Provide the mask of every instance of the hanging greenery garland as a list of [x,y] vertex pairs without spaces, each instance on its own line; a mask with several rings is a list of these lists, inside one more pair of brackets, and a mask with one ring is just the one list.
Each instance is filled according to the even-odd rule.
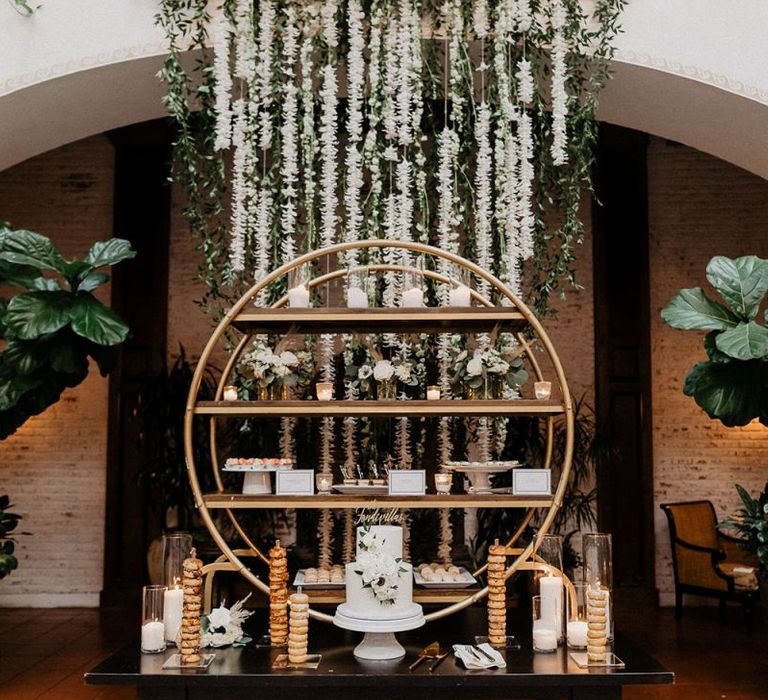
[[[165,101],[177,126],[174,175],[188,196],[186,212],[203,251],[202,277],[208,285],[204,304],[216,316],[252,282],[245,269],[260,277],[298,251],[336,240],[376,236],[439,243],[462,230],[462,251],[518,287],[539,313],[546,311],[552,294],[574,282],[574,261],[584,228],[578,214],[584,188],[589,189],[596,125],[597,97],[606,80],[623,0],[599,0],[588,17],[577,0],[507,0],[503,2],[414,0],[325,0],[315,3],[281,0],[244,1],[162,0],[158,21],[168,36],[170,51],[161,75],[169,90]],[[202,49],[202,59],[188,72],[180,61],[185,50]],[[444,98],[450,121],[435,118],[434,98]],[[544,218],[553,208],[560,213],[560,226],[547,228]],[[455,226],[446,231],[447,199],[453,199]],[[337,120],[338,97],[345,98],[345,121]],[[340,160],[340,124],[344,124],[345,157]],[[451,194],[447,192],[447,170],[454,172]],[[243,153],[257,138],[257,152]]]

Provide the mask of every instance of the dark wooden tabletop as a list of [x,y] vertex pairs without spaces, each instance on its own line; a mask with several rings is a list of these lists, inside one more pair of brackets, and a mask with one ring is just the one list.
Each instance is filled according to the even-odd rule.
[[[309,652],[323,654],[318,670],[272,670],[272,663],[281,650],[246,647],[213,650],[217,656],[207,671],[163,671],[161,666],[174,650],[154,655],[140,654],[138,641],[103,661],[84,676],[87,684],[135,685],[146,690],[139,697],[199,697],[195,692],[177,695],[170,691],[174,688],[197,689],[201,697],[243,698],[236,689],[282,689],[279,695],[284,698],[292,689],[313,688],[313,698],[320,696],[339,699],[354,696],[361,699],[411,697],[420,698],[435,697],[440,688],[446,698],[467,697],[528,697],[620,697],[620,686],[643,684],[668,684],[673,682],[673,674],[629,640],[617,634],[615,652],[625,663],[624,669],[581,669],[568,657],[568,650],[561,648],[554,654],[532,653],[528,610],[510,610],[508,631],[519,639],[522,649],[506,651],[506,669],[487,671],[466,671],[451,654],[432,674],[424,663],[412,673],[407,669],[421,648],[436,640],[446,647],[456,643],[472,643],[475,634],[484,634],[485,618],[484,609],[474,608],[397,636],[408,652],[405,658],[392,661],[363,661],[355,658],[351,652],[363,635],[313,621],[310,626]],[[257,613],[250,621],[250,630],[257,638],[266,630],[263,618]],[[157,694],[148,693],[149,688],[166,690]]]

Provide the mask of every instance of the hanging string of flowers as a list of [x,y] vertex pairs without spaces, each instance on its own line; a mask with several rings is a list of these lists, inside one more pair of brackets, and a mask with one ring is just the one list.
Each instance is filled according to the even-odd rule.
[[223,6],[214,15],[211,22],[210,33],[213,51],[213,70],[215,77],[214,89],[215,101],[215,138],[214,149],[219,150],[228,148],[231,142],[232,126],[230,102],[232,89],[232,79],[230,65],[230,52],[231,22]]
[[551,153],[554,165],[564,165],[568,158],[566,149],[567,143],[567,129],[568,97],[566,87],[567,74],[566,59],[567,48],[564,33],[567,17],[566,10],[562,0],[551,0],[550,4],[551,12],[551,24],[553,32],[552,47],[552,82],[551,86],[552,98],[552,137]]

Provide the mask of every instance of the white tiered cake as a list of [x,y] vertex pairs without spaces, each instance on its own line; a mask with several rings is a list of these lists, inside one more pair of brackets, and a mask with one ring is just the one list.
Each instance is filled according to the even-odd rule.
[[364,639],[353,651],[357,657],[367,659],[391,659],[403,656],[406,651],[397,641],[393,633],[419,628],[425,621],[421,606],[413,602],[412,595],[413,578],[411,565],[402,561],[402,528],[397,526],[365,526],[357,529],[356,561],[346,564],[346,602],[338,606],[334,620],[335,625],[349,630],[366,632]]
[[357,529],[356,561],[346,564],[346,602],[342,609],[345,616],[370,620],[394,620],[421,614],[421,607],[412,601],[413,576],[411,564],[402,561],[402,528],[398,526],[366,526]]

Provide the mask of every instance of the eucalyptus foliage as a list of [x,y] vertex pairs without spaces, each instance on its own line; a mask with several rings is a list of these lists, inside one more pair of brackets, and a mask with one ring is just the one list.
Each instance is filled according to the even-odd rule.
[[[768,290],[768,261],[754,256],[746,256],[734,259],[716,255],[707,265],[706,274],[708,280],[721,296],[724,304],[709,298],[700,287],[681,290],[661,312],[662,318],[675,329],[709,331],[704,338],[704,348],[709,360],[694,365],[685,378],[684,391],[712,418],[716,418],[728,427],[745,425],[755,419],[768,426],[768,327],[757,319]],[[762,317],[768,322],[768,308]]]
[[114,367],[116,346],[126,339],[130,330],[120,316],[99,301],[92,292],[110,279],[109,275],[100,269],[136,256],[129,242],[119,238],[95,243],[82,260],[64,258],[47,237],[30,231],[0,227],[0,286],[25,290],[8,298],[0,298],[0,340],[5,341],[0,356],[0,440],[11,434],[29,418],[40,413],[57,401],[64,389],[78,385],[88,375],[89,357],[95,361],[104,376]]
[[[361,142],[363,170],[358,159],[338,159],[339,201],[358,201],[357,189],[345,200],[340,197],[352,187],[358,188],[363,221],[358,236],[384,238],[388,189],[394,192],[392,167],[387,171],[385,151],[393,145],[385,139],[382,121],[387,98],[372,82],[395,57],[371,43],[373,28],[385,33],[387,19],[405,10],[418,13],[423,28],[416,70],[422,82],[414,88],[422,103],[413,109],[414,142],[400,151],[411,166],[414,239],[438,244],[438,142],[447,124],[458,135],[458,163],[454,175],[455,227],[461,234],[461,252],[470,259],[478,260],[475,217],[477,152],[475,135],[480,93],[491,109],[492,143],[503,142],[504,99],[519,94],[515,69],[521,59],[531,62],[535,88],[530,102],[524,97],[524,113],[531,119],[533,178],[533,258],[525,267],[524,294],[542,314],[549,308],[551,296],[576,283],[574,272],[576,250],[585,235],[579,212],[585,190],[590,190],[596,128],[597,95],[608,78],[612,46],[625,0],[598,0],[588,15],[579,0],[564,0],[565,22],[561,31],[565,41],[567,158],[556,163],[552,155],[552,120],[549,115],[552,48],[556,38],[548,16],[550,3],[544,0],[526,2],[532,23],[497,42],[495,14],[518,3],[488,3],[491,29],[481,43],[469,29],[455,38],[457,60],[450,78],[446,74],[447,39],[440,35],[446,5],[435,0],[370,0],[362,5],[367,67],[364,94],[355,98],[355,109],[362,108],[365,136],[361,138],[357,121],[351,143]],[[259,165],[250,185],[270,192],[268,213],[262,208],[262,221],[269,219],[270,269],[281,263],[284,251],[313,249],[318,244],[322,165],[329,166],[319,146],[320,120],[329,117],[318,92],[321,68],[331,65],[344,75],[349,45],[359,45],[359,33],[350,38],[347,1],[338,3],[335,18],[338,41],[326,42],[324,31],[308,28],[329,2],[303,3],[279,0],[269,4],[270,13],[276,8],[275,39],[266,89],[271,91],[268,113],[259,114],[260,126],[270,120],[271,144],[267,150],[255,146],[250,160]],[[232,0],[162,0],[158,21],[168,37],[171,50],[159,77],[167,84],[166,106],[176,125],[174,178],[186,190],[186,211],[204,257],[199,271],[208,288],[202,304],[217,318],[251,283],[247,272],[259,269],[260,263],[247,255],[264,236],[251,225],[245,241],[247,274],[236,274],[228,257],[229,158],[216,147],[216,72],[208,35],[211,11],[229,17],[238,42],[242,36],[242,4]],[[284,168],[281,123],[286,81],[294,81],[298,90],[299,158],[291,152],[291,168]],[[309,43],[301,61],[310,60],[317,80],[300,80],[293,44],[285,57],[287,10],[297,11],[299,28]],[[520,264],[495,222],[490,247],[493,272],[500,274],[505,266]],[[264,98],[264,74],[254,82],[236,77],[231,97]],[[296,246],[285,245],[281,215],[287,207],[296,208]],[[456,1],[465,27],[473,27],[473,2]],[[253,4],[253,42],[259,35],[261,2]],[[351,101],[339,100],[339,124],[345,123]],[[339,241],[347,227],[347,211],[339,211]],[[381,26],[371,22],[375,12],[386,21]],[[355,168],[351,184],[348,167]]]

